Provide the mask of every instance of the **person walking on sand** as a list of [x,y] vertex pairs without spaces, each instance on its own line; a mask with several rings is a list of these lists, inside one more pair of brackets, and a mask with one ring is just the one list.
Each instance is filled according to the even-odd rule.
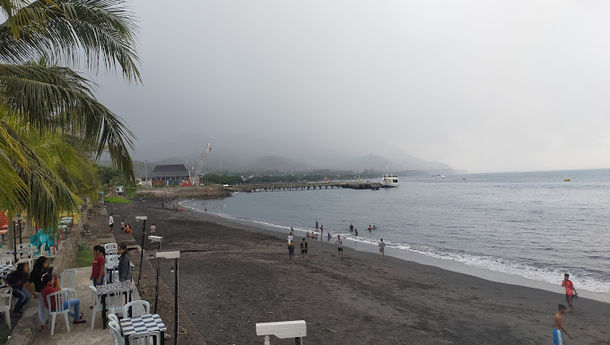
[[383,240],[381,237],[379,245],[379,249],[380,257],[383,258],[384,258],[384,251],[386,244]]
[[566,306],[560,303],[558,307],[558,311],[554,317],[553,340],[554,345],[566,345],[563,335],[564,332],[570,339],[573,339],[569,333],[565,330],[562,324],[562,319],[566,309]]
[[565,289],[565,296],[566,302],[567,302],[570,309],[570,312],[574,312],[574,308],[572,303],[574,298],[577,294],[572,282],[569,278],[569,274],[565,273],[567,274],[564,274],[564,280],[562,281],[562,285]]
[[337,234],[337,239],[336,243],[338,252],[338,255],[341,257],[343,257],[343,254],[342,241],[339,234],[338,236]]
[[305,260],[307,259],[308,255],[308,243],[305,238],[303,238],[301,244],[301,249],[302,259]]
[[292,227],[291,230],[291,231],[288,236],[288,243],[290,244],[293,240],[294,236],[293,235]]
[[292,241],[290,241],[288,245],[289,255],[289,263],[292,264],[294,263],[294,242]]
[[112,214],[111,213],[108,219],[109,230],[111,233],[114,225],[114,219]]

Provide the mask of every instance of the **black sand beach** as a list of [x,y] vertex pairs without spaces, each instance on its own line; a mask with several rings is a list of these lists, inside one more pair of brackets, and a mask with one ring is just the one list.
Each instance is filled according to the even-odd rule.
[[[180,212],[160,207],[160,202],[148,200],[144,202],[137,201],[124,205],[108,205],[109,211],[134,224],[136,215],[149,215],[149,224],[156,223],[160,235],[164,237],[164,250],[183,250],[181,262],[181,306],[190,317],[208,344],[262,344],[263,340],[255,335],[255,323],[303,319],[307,321],[308,336],[303,340],[307,344],[349,345],[356,344],[551,344],[553,315],[559,303],[564,303],[563,295],[520,286],[497,283],[432,267],[388,257],[381,259],[376,255],[345,249],[345,257],[339,259],[334,245],[310,240],[309,260],[302,261],[298,249],[294,266],[288,263],[287,234],[270,234],[247,226],[192,212]],[[580,298],[576,302],[576,311],[564,317],[564,326],[574,336],[573,344],[610,344],[610,304]],[[173,281],[171,273],[164,269],[163,280],[169,283]],[[273,344],[294,344],[292,340],[276,340]],[[140,228],[134,226],[134,235],[139,236]]]

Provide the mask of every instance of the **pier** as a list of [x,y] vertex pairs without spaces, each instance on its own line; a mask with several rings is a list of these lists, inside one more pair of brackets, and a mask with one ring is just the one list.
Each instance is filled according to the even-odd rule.
[[350,181],[343,181],[335,182],[329,181],[331,182],[306,182],[284,183],[251,184],[232,185],[224,189],[233,192],[259,192],[264,191],[266,192],[281,191],[316,190],[341,188],[379,190],[382,185],[378,182]]

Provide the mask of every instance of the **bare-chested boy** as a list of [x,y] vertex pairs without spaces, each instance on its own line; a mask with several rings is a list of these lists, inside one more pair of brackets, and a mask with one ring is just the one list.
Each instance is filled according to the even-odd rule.
[[562,324],[562,319],[563,315],[567,309],[565,305],[559,304],[558,308],[558,312],[555,314],[554,321],[553,337],[553,341],[555,345],[566,345],[563,335],[564,332],[571,340],[572,338],[568,332],[564,328]]

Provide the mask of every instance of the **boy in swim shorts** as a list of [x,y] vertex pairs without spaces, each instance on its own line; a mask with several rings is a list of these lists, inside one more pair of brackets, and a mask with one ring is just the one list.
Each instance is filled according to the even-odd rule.
[[556,345],[566,345],[563,335],[564,332],[571,340],[572,338],[568,332],[563,328],[562,323],[562,319],[563,315],[567,309],[565,305],[559,303],[558,311],[555,315],[554,319],[553,338],[553,343]]

